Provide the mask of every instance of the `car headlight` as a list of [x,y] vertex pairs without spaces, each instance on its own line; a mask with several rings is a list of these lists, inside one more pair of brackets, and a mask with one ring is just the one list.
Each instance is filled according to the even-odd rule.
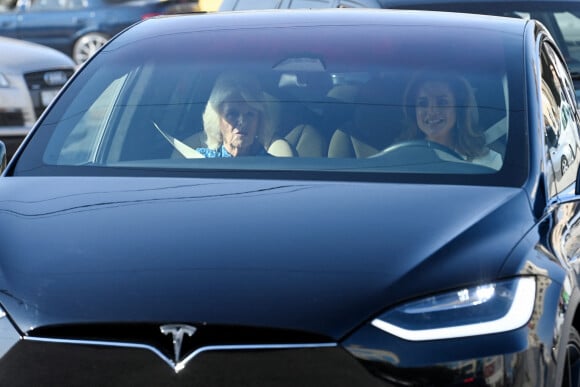
[[407,340],[418,341],[444,339],[498,333],[520,328],[526,324],[532,316],[536,292],[536,283],[534,277],[523,277],[515,279],[478,286],[438,295],[405,304],[387,312],[372,321],[372,325],[386,332]]
[[7,77],[2,73],[0,73],[0,88],[6,88],[10,86],[10,83]]

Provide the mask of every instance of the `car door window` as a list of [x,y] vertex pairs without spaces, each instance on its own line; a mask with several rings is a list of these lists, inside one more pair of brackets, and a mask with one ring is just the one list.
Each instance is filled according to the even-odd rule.
[[[60,152],[50,152],[49,154],[56,158],[55,162],[62,163],[68,163],[77,165],[90,163],[94,161],[99,144],[102,139],[106,124],[111,116],[114,104],[119,94],[121,88],[127,76],[123,76],[114,80],[96,99],[89,109],[85,112],[75,125],[71,127],[70,132],[63,140],[62,148]],[[49,145],[49,147],[56,147],[60,141],[57,137]]]
[[553,196],[563,191],[574,183],[579,161],[578,153],[579,147],[578,127],[576,117],[577,113],[572,82],[567,75],[566,68],[551,45],[544,43],[542,47],[541,59],[542,63],[542,98],[545,139],[545,151],[547,163],[549,194]]
[[580,18],[576,15],[570,12],[559,12],[554,15],[557,21],[565,41],[566,41],[568,46],[573,44],[577,45],[580,41]]

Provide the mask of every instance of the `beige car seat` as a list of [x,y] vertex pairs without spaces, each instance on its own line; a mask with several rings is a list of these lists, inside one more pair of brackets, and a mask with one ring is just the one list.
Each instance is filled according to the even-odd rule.
[[394,82],[389,82],[382,78],[373,78],[362,86],[356,95],[355,100],[356,106],[353,119],[334,132],[329,143],[328,157],[339,158],[365,158],[377,153],[391,145],[399,134],[403,124],[402,95],[402,89],[395,86]]

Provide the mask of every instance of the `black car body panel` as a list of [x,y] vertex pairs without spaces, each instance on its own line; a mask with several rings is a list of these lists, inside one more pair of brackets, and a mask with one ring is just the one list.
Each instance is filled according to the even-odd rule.
[[[481,281],[497,277],[516,240],[521,239],[533,224],[531,218],[511,217],[497,239],[470,246],[468,263],[462,255],[454,258],[455,245],[478,234],[488,235],[486,224],[497,224],[494,218],[510,212],[521,213],[530,207],[525,194],[514,189],[431,188],[430,196],[440,204],[434,209],[431,201],[418,201],[411,207],[400,202],[399,197],[420,196],[424,187],[383,184],[363,184],[357,185],[275,182],[222,182],[143,179],[130,185],[122,179],[83,179],[82,185],[63,177],[46,188],[41,177],[34,189],[34,180],[7,182],[6,188],[18,190],[23,183],[31,194],[0,210],[9,212],[1,243],[12,254],[4,261],[3,278],[13,285],[9,295],[3,294],[2,304],[14,304],[13,318],[23,331],[45,324],[84,323],[101,319],[148,322],[150,311],[142,308],[139,300],[146,299],[157,319],[253,325],[258,321],[265,326],[321,333],[335,340],[342,338],[352,329],[385,307],[386,296],[394,304],[404,301],[404,294],[428,294],[434,286],[443,289],[464,286],[463,272],[478,266]],[[431,218],[452,212],[455,218],[444,229],[406,215],[417,210]],[[214,205],[236,215],[227,225],[227,243],[223,243],[223,218],[213,216]],[[451,268],[444,278],[434,279],[425,267],[440,266],[442,258]],[[36,243],[25,248],[16,236],[22,229],[37,236]],[[307,218],[326,220],[333,228],[304,227]],[[145,240],[155,241],[152,246],[127,239],[136,229]],[[261,231],[273,219],[281,220],[277,226]],[[53,198],[49,201],[38,201],[38,192]],[[421,244],[408,244],[408,238],[414,234]],[[114,227],[107,227],[114,212],[118,218]],[[124,289],[139,289],[138,283],[151,284],[135,293]],[[239,251],[251,251],[252,264]],[[49,252],[57,246],[61,253],[57,258]],[[401,219],[393,229],[389,218]],[[353,290],[346,293],[336,291],[343,286]],[[427,276],[430,281],[405,279]],[[253,304],[252,313],[245,313],[248,304]],[[353,221],[364,214],[365,223]],[[367,237],[377,242],[369,245]],[[63,229],[68,236],[61,240]],[[401,260],[397,268],[391,263]],[[34,305],[46,306],[39,311]]]

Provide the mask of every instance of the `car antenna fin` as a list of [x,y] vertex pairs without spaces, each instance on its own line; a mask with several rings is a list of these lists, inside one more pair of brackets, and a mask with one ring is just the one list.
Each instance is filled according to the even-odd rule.
[[195,158],[204,158],[204,156],[193,148],[192,148],[174,137],[166,133],[159,127],[155,121],[151,121],[155,127],[162,135],[172,146],[176,150],[184,157],[188,159]]

